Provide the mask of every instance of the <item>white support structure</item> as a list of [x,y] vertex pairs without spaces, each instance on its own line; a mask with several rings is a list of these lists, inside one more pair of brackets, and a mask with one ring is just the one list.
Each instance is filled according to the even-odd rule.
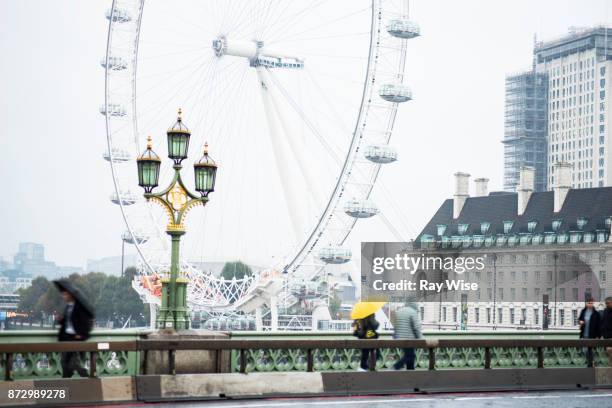
[[265,74],[265,68],[258,66],[256,70],[260,85],[261,94],[264,108],[269,126],[271,142],[284,194],[289,210],[289,215],[291,219],[293,232],[298,242],[300,241],[304,225],[302,214],[299,205],[297,186],[292,181],[289,172],[291,167],[285,152],[284,144],[274,111],[272,97],[269,91],[271,84],[268,83]]
[[263,329],[262,309],[263,308],[259,307],[255,309],[255,316],[256,330],[258,331],[262,331]]
[[268,94],[276,113],[279,122],[285,135],[285,140],[287,140],[293,156],[297,163],[301,174],[306,183],[309,193],[313,196],[314,200],[317,205],[322,203],[323,199],[314,181],[316,179],[312,175],[310,170],[311,166],[308,166],[306,162],[306,155],[302,154],[300,147],[297,144],[295,138],[290,129],[282,113],[282,104],[279,102],[280,98],[275,86],[272,85],[277,81],[273,81],[271,77],[274,74],[267,68],[259,69],[262,76],[267,87]]
[[272,331],[277,331],[278,329],[278,300],[277,296],[272,296],[270,299],[271,322],[270,326]]

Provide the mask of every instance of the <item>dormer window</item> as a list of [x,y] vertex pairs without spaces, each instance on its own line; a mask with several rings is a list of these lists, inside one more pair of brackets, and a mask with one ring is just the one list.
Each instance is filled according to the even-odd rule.
[[610,228],[612,225],[612,216],[610,216],[605,219],[605,223],[606,227]]
[[481,225],[481,234],[484,235],[488,234],[490,227],[490,222],[482,221],[480,227]]
[[446,231],[447,226],[444,224],[437,224],[437,235],[439,236],[443,236]]
[[464,235],[467,231],[469,224],[458,224],[458,232],[460,235]]
[[507,234],[509,233],[513,226],[514,222],[515,221],[504,221],[503,223],[504,233]]
[[561,226],[563,221],[562,219],[557,219],[552,221],[552,228],[554,232],[557,232]]
[[584,217],[579,217],[577,220],[577,226],[579,230],[583,230],[583,229],[586,225],[588,222],[588,218]]
[[536,221],[529,221],[527,225],[527,228],[529,233],[533,233],[534,232],[538,222]]

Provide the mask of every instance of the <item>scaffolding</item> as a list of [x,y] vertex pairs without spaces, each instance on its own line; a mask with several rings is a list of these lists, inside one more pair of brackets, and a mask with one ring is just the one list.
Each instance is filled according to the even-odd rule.
[[504,147],[504,190],[509,191],[515,191],[519,181],[519,171],[522,166],[531,166],[535,168],[535,191],[546,191],[547,171],[546,163],[547,157],[547,101],[548,83],[547,74],[529,71],[507,75],[505,85],[505,126],[503,143]]

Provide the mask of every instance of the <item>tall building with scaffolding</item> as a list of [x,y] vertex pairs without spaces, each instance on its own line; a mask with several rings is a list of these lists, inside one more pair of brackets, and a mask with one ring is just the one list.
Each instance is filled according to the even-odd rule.
[[504,147],[504,190],[514,192],[519,182],[519,174],[521,167],[533,167],[535,171],[535,191],[545,191],[547,176],[546,155],[547,149],[547,90],[548,82],[546,73],[537,73],[533,70],[511,74],[506,77],[505,88],[505,126],[503,143]]
[[547,186],[549,190],[556,185],[555,164],[561,162],[569,163],[572,168],[571,187],[578,188],[612,186],[612,126],[610,100],[612,89],[611,73],[612,69],[612,28],[602,27],[593,27],[584,29],[572,28],[568,35],[549,41],[536,43],[534,50],[535,70],[538,74],[547,76],[548,109],[547,132]]

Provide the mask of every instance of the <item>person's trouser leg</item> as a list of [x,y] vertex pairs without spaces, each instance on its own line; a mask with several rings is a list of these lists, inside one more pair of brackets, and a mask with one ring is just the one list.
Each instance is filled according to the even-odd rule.
[[361,357],[360,368],[365,369],[363,370],[368,370],[369,365],[368,362],[369,357],[370,353],[373,350],[367,349],[362,349],[361,353]]
[[62,375],[63,378],[71,378],[74,373],[76,353],[74,352],[64,352],[61,357]]
[[409,349],[403,349],[402,352],[402,354],[400,358],[394,365],[394,369],[398,370],[404,367],[407,363],[407,350]]
[[413,370],[415,369],[415,365],[416,355],[414,348],[407,348],[406,350],[405,348],[406,365],[408,370]]

